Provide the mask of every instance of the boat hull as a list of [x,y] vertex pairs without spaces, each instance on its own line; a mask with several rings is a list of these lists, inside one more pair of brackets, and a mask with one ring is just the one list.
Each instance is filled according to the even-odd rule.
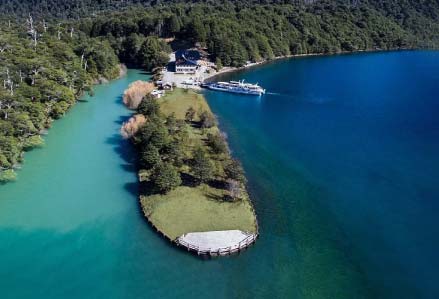
[[224,92],[240,94],[258,96],[260,96],[265,92],[261,91],[254,91],[238,89],[229,89],[215,86],[209,85],[205,87],[211,90],[220,91]]

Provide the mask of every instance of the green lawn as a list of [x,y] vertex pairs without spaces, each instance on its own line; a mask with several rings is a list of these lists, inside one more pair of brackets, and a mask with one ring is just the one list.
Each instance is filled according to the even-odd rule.
[[[168,115],[174,112],[177,119],[184,119],[187,109],[192,106],[195,110],[206,111],[211,111],[210,108],[202,95],[195,92],[191,90],[177,88],[172,91],[167,91],[165,96],[159,99],[161,110],[164,114]],[[197,115],[195,120],[199,120]]]
[[[160,106],[162,114],[169,115],[173,113],[177,119],[185,119],[185,115],[188,109],[192,106],[197,111],[206,111],[211,112],[210,108],[205,99],[204,96],[192,90],[188,89],[177,88],[172,91],[167,91],[165,96],[159,99]],[[192,145],[192,149],[205,142],[208,133],[218,133],[218,127],[214,127],[207,129],[198,129],[194,127],[189,127],[188,134],[188,144]],[[195,117],[194,121],[199,121],[198,112]]]
[[236,229],[256,233],[256,225],[254,215],[252,212],[250,203],[247,199],[234,202],[224,202],[214,198],[222,194],[222,190],[215,189],[205,185],[194,188],[181,186],[165,195],[155,195],[147,197],[141,196],[141,203],[145,214],[154,225],[163,233],[173,240],[185,233],[222,230],[231,230]]
[[[236,229],[249,232],[256,232],[256,221],[248,195],[245,191],[243,198],[235,202],[223,201],[225,190],[215,188],[204,184],[197,187],[181,186],[165,195],[141,196],[140,200],[144,213],[153,224],[163,233],[173,240],[185,233]],[[172,91],[168,91],[164,97],[159,100],[162,113],[166,115],[174,113],[178,119],[184,119],[187,109],[192,106],[196,110],[210,112],[210,108],[202,95],[190,90],[176,89]],[[204,145],[207,132],[218,131],[217,127],[203,130],[189,125],[189,144],[195,145],[200,144]],[[139,174],[141,180],[147,177],[142,170]]]

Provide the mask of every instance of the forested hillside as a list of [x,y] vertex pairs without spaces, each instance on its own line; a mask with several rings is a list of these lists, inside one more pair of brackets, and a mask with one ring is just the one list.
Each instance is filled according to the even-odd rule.
[[52,120],[61,117],[82,93],[90,91],[94,80],[104,77],[110,79],[115,77],[119,74],[118,60],[108,42],[100,39],[91,39],[81,33],[71,32],[71,34],[66,33],[67,28],[59,28],[30,18],[22,23],[18,24],[3,21],[0,27],[0,76],[2,85],[0,89],[0,181],[13,178],[14,174],[10,169],[16,167],[22,160],[21,151],[42,145],[43,141],[39,135],[50,126]]
[[99,1],[87,0],[2,0],[0,4],[0,76],[2,84],[0,88],[0,177],[12,174],[9,170],[21,163],[23,150],[42,143],[37,135],[50,125],[51,120],[62,116],[81,94],[90,90],[92,83],[101,77],[111,79],[118,75],[118,61],[147,70],[166,64],[170,48],[169,41],[184,41],[191,44],[198,43],[205,47],[218,66],[240,66],[249,61],[259,61],[292,54],[335,53],[365,50],[379,50],[409,48],[437,48],[439,44],[439,0],[389,0],[287,1],[181,1],[103,0]]
[[371,9],[352,9],[345,6],[332,5],[319,9],[315,6],[313,12],[287,5],[236,6],[230,3],[222,6],[202,4],[190,6],[179,4],[145,10],[134,9],[108,14],[102,17],[87,18],[81,21],[81,29],[91,36],[107,36],[121,59],[126,62],[137,62],[123,53],[129,53],[135,58],[134,54],[140,47],[141,42],[145,36],[154,35],[164,38],[169,37],[199,42],[207,47],[213,58],[223,65],[239,66],[250,60],[254,61],[292,54],[325,53],[371,49],[409,48],[420,44],[415,37],[392,20]]
[[[383,49],[425,47],[431,48],[439,46],[439,0],[433,0],[301,0],[191,1],[170,0],[166,1],[154,0],[102,0],[98,1],[86,0],[36,0],[30,1],[6,0],[0,3],[0,14],[10,16],[27,17],[30,12],[34,17],[50,19],[61,19],[76,22],[81,19],[80,29],[92,37],[102,36],[109,40],[121,60],[136,65],[144,65],[145,51],[139,55],[139,51],[147,36],[156,36],[160,38],[175,37],[201,43],[207,46],[212,56],[224,65],[241,65],[248,60],[265,59],[288,54],[331,53],[371,49]],[[154,44],[155,52],[162,52],[167,50],[166,46],[156,41],[150,40]],[[153,64],[147,63],[149,68]]]

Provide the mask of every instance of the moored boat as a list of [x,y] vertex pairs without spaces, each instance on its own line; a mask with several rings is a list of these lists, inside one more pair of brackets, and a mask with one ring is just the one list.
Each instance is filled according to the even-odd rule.
[[244,83],[244,80],[241,81],[218,82],[216,82],[203,84],[202,86],[209,89],[219,91],[235,93],[250,95],[255,95],[259,96],[263,94],[265,94],[265,89],[258,85],[259,84]]

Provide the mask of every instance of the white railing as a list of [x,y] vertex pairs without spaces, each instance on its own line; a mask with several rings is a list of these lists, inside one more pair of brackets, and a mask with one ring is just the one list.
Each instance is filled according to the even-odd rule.
[[250,245],[256,240],[257,236],[257,234],[247,234],[247,237],[240,241],[238,244],[226,247],[214,248],[215,249],[209,248],[200,248],[199,246],[193,245],[181,239],[181,237],[177,239],[176,243],[185,247],[189,250],[196,251],[198,255],[203,254],[211,254],[209,255],[215,254],[222,255],[234,253],[246,248]]

